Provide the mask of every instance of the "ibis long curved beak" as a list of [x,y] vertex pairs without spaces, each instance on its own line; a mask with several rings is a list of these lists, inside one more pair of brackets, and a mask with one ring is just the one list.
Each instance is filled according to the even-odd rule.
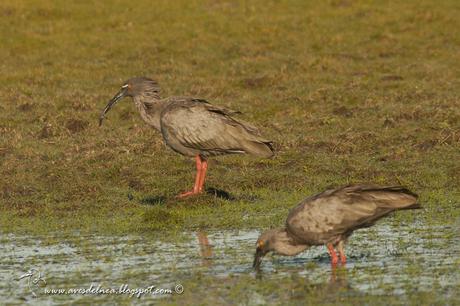
[[122,88],[109,102],[103,110],[100,115],[99,120],[99,126],[101,126],[107,112],[120,100],[126,96],[127,92],[127,88]]
[[257,247],[256,252],[254,258],[253,267],[255,270],[259,270],[261,265],[262,259],[265,254],[265,253],[261,248]]

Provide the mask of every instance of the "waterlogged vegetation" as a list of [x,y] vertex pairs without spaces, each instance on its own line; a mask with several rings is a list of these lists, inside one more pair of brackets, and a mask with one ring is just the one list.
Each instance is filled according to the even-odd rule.
[[[180,304],[185,300],[190,304],[257,304],[282,303],[288,299],[294,304],[317,304],[323,302],[344,304],[373,303],[383,298],[386,304],[407,304],[421,297],[426,304],[436,304],[460,298],[458,290],[460,278],[454,267],[458,267],[459,240],[453,235],[456,229],[448,226],[427,226],[418,222],[394,224],[383,222],[376,228],[357,231],[348,245],[348,262],[346,267],[331,268],[325,247],[313,247],[295,258],[269,256],[262,262],[262,270],[257,273],[251,267],[255,243],[260,231],[248,230],[203,231],[176,234],[163,239],[155,234],[143,235],[131,234],[123,236],[85,235],[68,235],[56,234],[35,236],[10,234],[1,236],[0,259],[5,264],[0,267],[1,287],[16,288],[4,296],[4,302],[18,303],[24,300],[42,303],[57,303],[71,300],[77,303],[117,301],[128,304],[136,298],[136,303],[149,305],[154,299],[157,303]],[[32,288],[38,297],[33,299],[25,280],[17,281],[15,272],[27,267],[39,267],[46,285]],[[94,294],[97,290],[113,294]]]
[[[394,1],[390,3],[361,1],[155,1],[117,1],[113,3],[65,2],[28,0],[0,3],[1,72],[0,77],[0,229],[4,256],[10,258],[0,268],[12,278],[16,269],[36,266],[48,271],[47,282],[83,286],[101,280],[144,286],[152,279],[167,285],[179,279],[187,290],[183,294],[158,300],[162,303],[180,304],[182,298],[198,303],[315,303],[322,301],[332,304],[375,303],[403,303],[453,303],[458,297],[451,289],[458,281],[458,232],[460,216],[460,71],[458,34],[460,7],[459,1]],[[373,182],[381,184],[404,184],[420,195],[423,211],[397,213],[353,242],[354,256],[345,273],[337,270],[337,279],[348,279],[331,284],[332,274],[322,250],[293,259],[277,259],[267,264],[259,280],[249,267],[258,230],[281,225],[290,207],[309,194],[325,188],[355,182]],[[243,112],[242,118],[257,125],[275,144],[277,156],[269,161],[235,156],[210,160],[207,195],[179,201],[173,196],[192,187],[194,163],[168,150],[157,133],[143,124],[129,99],[118,103],[101,129],[97,125],[98,114],[125,79],[138,75],[154,77],[162,87],[162,95],[191,95]],[[213,266],[200,268],[199,246],[190,242],[193,231],[209,231]],[[1,283],[0,290],[18,304],[27,294],[15,294],[10,283]],[[238,242],[222,245],[217,235],[230,235]],[[107,252],[99,252],[93,241],[107,240]],[[69,259],[75,267],[69,275],[61,273]],[[28,247],[21,253],[12,247],[22,243]],[[67,301],[65,297],[46,297],[58,302]],[[96,269],[88,263],[97,262],[106,264]],[[183,259],[172,260],[176,250]],[[44,247],[54,249],[47,258]],[[165,248],[151,248],[161,241]],[[165,258],[161,264],[154,258]],[[83,302],[95,298],[85,296]],[[137,256],[144,256],[140,265]]]

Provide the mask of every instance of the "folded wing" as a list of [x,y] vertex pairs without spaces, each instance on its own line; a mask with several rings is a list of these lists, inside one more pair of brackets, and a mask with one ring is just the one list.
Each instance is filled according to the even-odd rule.
[[203,100],[190,99],[183,101],[173,103],[163,112],[161,119],[162,131],[166,139],[171,138],[178,142],[185,147],[200,151],[204,155],[215,155],[235,153],[245,153],[263,157],[270,157],[274,154],[271,142],[261,137],[256,128],[232,117],[237,112],[227,109],[214,106]]
[[371,226],[379,219],[395,210],[406,209],[412,209],[421,207],[417,203],[417,195],[400,186],[381,187],[370,185],[354,185],[336,189],[328,190],[304,200],[290,212],[286,221],[287,229],[293,234],[301,239],[309,239],[333,237],[340,235],[347,235],[356,229]]

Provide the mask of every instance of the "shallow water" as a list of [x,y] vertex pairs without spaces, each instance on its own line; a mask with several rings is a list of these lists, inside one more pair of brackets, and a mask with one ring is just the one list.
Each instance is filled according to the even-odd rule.
[[[338,282],[350,294],[396,294],[403,295],[412,291],[429,291],[434,289],[449,298],[460,285],[459,262],[460,247],[457,229],[452,226],[425,226],[421,224],[393,224],[389,221],[380,223],[372,228],[358,231],[352,236],[347,246],[348,263],[340,274],[331,267],[325,247],[314,247],[295,257],[267,256],[262,263],[262,270],[257,276],[251,268],[255,246],[259,231],[230,231],[185,233],[178,238],[133,235],[119,236],[109,236],[93,235],[87,236],[55,234],[35,237],[11,234],[0,234],[0,292],[4,303],[21,304],[25,301],[32,301],[36,304],[50,304],[88,299],[88,295],[75,294],[71,295],[46,294],[45,289],[77,288],[86,289],[99,285],[103,288],[118,288],[125,283],[131,289],[154,285],[158,288],[174,290],[181,281],[188,279],[198,272],[214,277],[216,281],[212,286],[219,286],[219,280],[230,275],[248,274],[261,279],[281,278],[294,274],[319,284]],[[169,294],[155,295],[144,294],[137,302],[146,303],[153,298],[168,298]],[[46,284],[40,280],[38,286],[28,282],[38,278],[38,270]],[[30,277],[19,278],[31,269],[35,269]],[[104,295],[91,296],[102,300]]]

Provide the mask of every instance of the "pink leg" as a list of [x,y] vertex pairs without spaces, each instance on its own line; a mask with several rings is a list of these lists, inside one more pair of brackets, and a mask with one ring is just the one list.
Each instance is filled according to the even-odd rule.
[[347,264],[346,263],[346,257],[344,247],[344,243],[343,241],[339,241],[338,245],[338,249],[340,256],[342,266],[343,265]]
[[208,164],[207,160],[203,159],[202,158],[201,169],[201,174],[198,186],[198,191],[200,194],[203,190],[207,170],[208,166]]
[[190,191],[184,192],[177,196],[178,198],[182,198],[200,193],[200,185],[202,173],[202,167],[203,169],[202,162],[203,162],[200,156],[198,155],[195,157],[196,161],[196,167],[197,171],[195,179],[195,183],[193,189]]
[[338,262],[338,258],[335,250],[332,244],[328,243],[330,244],[327,244],[328,251],[330,255],[331,259],[331,264],[332,266],[336,266]]

